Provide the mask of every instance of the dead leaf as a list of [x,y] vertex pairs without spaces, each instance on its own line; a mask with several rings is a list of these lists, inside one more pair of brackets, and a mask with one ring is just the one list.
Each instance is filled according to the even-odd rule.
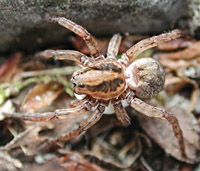
[[[14,138],[8,143],[4,146],[1,146],[0,149],[2,151],[8,151],[6,152],[13,150],[12,152],[14,153],[14,151],[13,149],[20,147],[25,155],[34,155],[38,153],[38,146],[48,138],[45,136],[40,136],[39,134],[41,130],[46,129],[51,129],[55,126],[51,123],[47,122],[43,122],[41,123],[35,123],[30,125],[30,123],[28,124],[26,124],[25,129],[24,131],[17,134],[16,133],[14,129],[13,132],[15,132]],[[11,129],[13,129],[12,127]]]
[[19,53],[16,53],[5,61],[0,67],[0,83],[3,83],[11,81],[12,79],[15,75],[19,75],[19,73],[21,70],[22,69],[18,68],[18,65],[21,59],[22,55],[22,54],[18,52]]
[[200,41],[197,41],[187,48],[179,51],[166,53],[162,53],[156,54],[160,57],[158,58],[166,58],[174,60],[191,60],[199,57],[200,53],[200,47],[199,49],[200,43]]
[[195,43],[195,40],[191,39],[185,39],[181,38],[179,39],[172,40],[170,41],[159,45],[156,47],[160,50],[169,51],[185,48],[191,46]]
[[37,85],[31,90],[29,92],[25,98],[25,99],[22,105],[21,106],[21,110],[25,110],[36,109],[43,107],[50,104],[62,93],[63,89],[61,85],[55,82],[51,82],[47,83],[41,83]]
[[62,167],[66,169],[66,170],[75,171],[79,170],[84,171],[89,171],[87,170],[94,171],[107,171],[94,163],[91,162],[91,163],[86,159],[79,153],[66,151],[62,150],[59,151],[62,152],[63,155],[58,161]]

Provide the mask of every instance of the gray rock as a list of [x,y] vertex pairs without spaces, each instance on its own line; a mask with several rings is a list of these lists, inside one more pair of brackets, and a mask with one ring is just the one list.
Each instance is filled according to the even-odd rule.
[[189,16],[189,0],[120,0],[47,0],[0,0],[0,52],[5,52],[11,50],[19,50],[19,49],[31,51],[38,47],[48,46],[54,43],[65,42],[69,32],[56,24],[50,23],[44,20],[45,18],[57,16],[63,16],[74,21],[83,26],[90,32],[96,36],[104,36],[111,35],[118,32],[122,33],[127,32],[134,34],[156,34],[173,29],[178,22]]
[[192,0],[189,6],[191,11],[192,21],[190,23],[190,28],[191,32],[194,32],[197,28],[199,31],[200,27],[200,0]]

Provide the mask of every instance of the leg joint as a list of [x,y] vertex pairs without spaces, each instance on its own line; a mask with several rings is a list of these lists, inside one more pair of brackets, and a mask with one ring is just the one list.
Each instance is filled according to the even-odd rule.
[[103,113],[105,110],[105,106],[101,105],[98,105],[97,109],[98,109],[100,113]]

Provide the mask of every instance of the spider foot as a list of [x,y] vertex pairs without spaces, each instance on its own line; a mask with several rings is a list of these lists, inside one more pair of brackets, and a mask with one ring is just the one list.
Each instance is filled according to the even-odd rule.
[[171,114],[165,113],[164,116],[165,119],[169,121],[169,122],[172,126],[175,136],[177,139],[180,147],[180,151],[183,158],[187,158],[187,156],[185,150],[184,140],[181,128],[180,127],[179,123],[176,117]]

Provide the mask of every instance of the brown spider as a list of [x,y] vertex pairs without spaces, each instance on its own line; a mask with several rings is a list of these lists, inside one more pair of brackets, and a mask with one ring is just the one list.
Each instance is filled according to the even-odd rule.
[[84,28],[65,18],[52,18],[51,21],[58,23],[83,38],[89,48],[91,54],[91,58],[77,51],[67,50],[46,50],[37,54],[37,57],[60,59],[61,60],[72,60],[72,61],[84,68],[73,74],[71,81],[74,87],[74,92],[77,94],[85,94],[86,97],[78,101],[70,109],[59,109],[51,112],[35,114],[9,113],[5,113],[6,116],[18,118],[33,121],[48,121],[54,119],[64,119],[62,118],[81,116],[95,108],[87,118],[81,122],[77,128],[66,134],[50,140],[48,140],[47,144],[51,144],[68,140],[77,136],[91,127],[100,120],[108,104],[112,104],[116,115],[123,125],[126,126],[130,124],[130,119],[122,104],[122,100],[124,100],[133,108],[137,111],[149,117],[155,117],[168,120],[172,127],[180,146],[180,150],[183,157],[186,157],[183,137],[182,132],[177,119],[175,116],[162,109],[147,104],[138,98],[149,98],[158,94],[163,87],[165,78],[165,74],[160,64],[155,60],[151,58],[142,58],[134,60],[137,56],[147,49],[177,38],[181,36],[180,30],[174,30],[170,32],[149,38],[145,39],[134,45],[123,54],[120,60],[116,59],[121,40],[121,36],[119,34],[115,34],[108,45],[107,58],[100,54],[96,40]]

